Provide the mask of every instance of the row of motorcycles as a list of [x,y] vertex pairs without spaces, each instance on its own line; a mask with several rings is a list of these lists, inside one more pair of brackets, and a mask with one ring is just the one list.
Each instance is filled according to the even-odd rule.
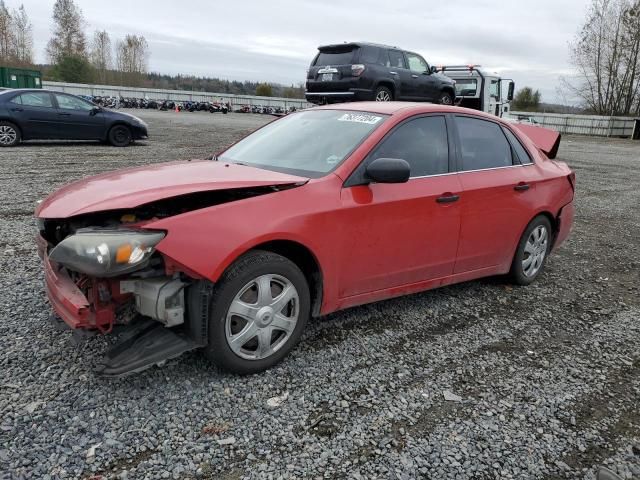
[[[108,96],[95,96],[83,95],[82,97],[91,102],[99,106],[107,108],[126,108],[155,109],[163,111],[186,111],[190,112],[201,111],[207,111],[211,113],[221,113],[226,114],[231,111],[231,106],[229,102],[188,101],[180,102],[169,100],[155,100],[144,98],[132,98]],[[252,113],[263,114],[282,115],[296,111],[295,105],[288,108],[280,106],[242,105],[234,111],[237,113]]]

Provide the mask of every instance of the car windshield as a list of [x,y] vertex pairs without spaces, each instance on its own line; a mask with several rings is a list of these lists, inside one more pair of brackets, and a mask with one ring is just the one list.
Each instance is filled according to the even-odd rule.
[[219,160],[234,163],[238,163],[281,172],[316,178],[323,176],[334,169],[376,128],[383,123],[387,116],[365,112],[330,110],[310,110],[289,115],[267,125],[234,145],[220,155]]

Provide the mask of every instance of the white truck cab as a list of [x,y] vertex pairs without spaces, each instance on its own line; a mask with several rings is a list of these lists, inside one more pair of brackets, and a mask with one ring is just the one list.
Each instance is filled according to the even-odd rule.
[[[510,110],[510,103],[513,99],[515,85],[512,79],[503,79],[496,75],[487,74],[480,69],[481,65],[453,65],[436,67],[438,71],[455,80],[455,88],[456,92],[455,105],[482,111],[501,117]],[[502,92],[505,86],[507,90],[506,95]]]

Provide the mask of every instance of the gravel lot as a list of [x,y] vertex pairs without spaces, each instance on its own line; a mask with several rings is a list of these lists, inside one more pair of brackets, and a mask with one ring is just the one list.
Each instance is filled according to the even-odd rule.
[[32,214],[36,201],[70,180],[119,167],[184,158],[202,158],[270,119],[263,116],[141,111],[139,115],[150,122],[151,139],[126,149],[84,144],[32,144],[0,152],[0,478],[128,478],[217,479],[272,478],[594,479],[595,468],[603,463],[626,479],[640,477],[640,142],[572,137],[564,139],[559,156],[577,170],[577,220],[571,239],[549,259],[544,277],[531,287],[515,288],[501,279],[487,279],[345,311],[311,323],[300,346],[280,366],[257,376],[239,377],[217,371],[198,352],[186,355],[165,366],[117,381],[95,378],[90,366],[109,346],[109,339],[95,337],[78,346],[71,345],[69,332],[58,332],[46,321],[51,312],[44,295],[41,265],[35,250]]

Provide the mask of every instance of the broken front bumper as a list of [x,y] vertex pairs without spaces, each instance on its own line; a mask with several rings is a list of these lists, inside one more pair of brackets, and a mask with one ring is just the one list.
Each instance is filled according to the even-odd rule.
[[64,270],[59,268],[56,264],[50,261],[46,254],[42,255],[45,273],[45,284],[48,297],[53,309],[67,325],[74,329],[84,328],[89,329],[97,329],[104,333],[110,332],[115,321],[115,305],[93,305]]

